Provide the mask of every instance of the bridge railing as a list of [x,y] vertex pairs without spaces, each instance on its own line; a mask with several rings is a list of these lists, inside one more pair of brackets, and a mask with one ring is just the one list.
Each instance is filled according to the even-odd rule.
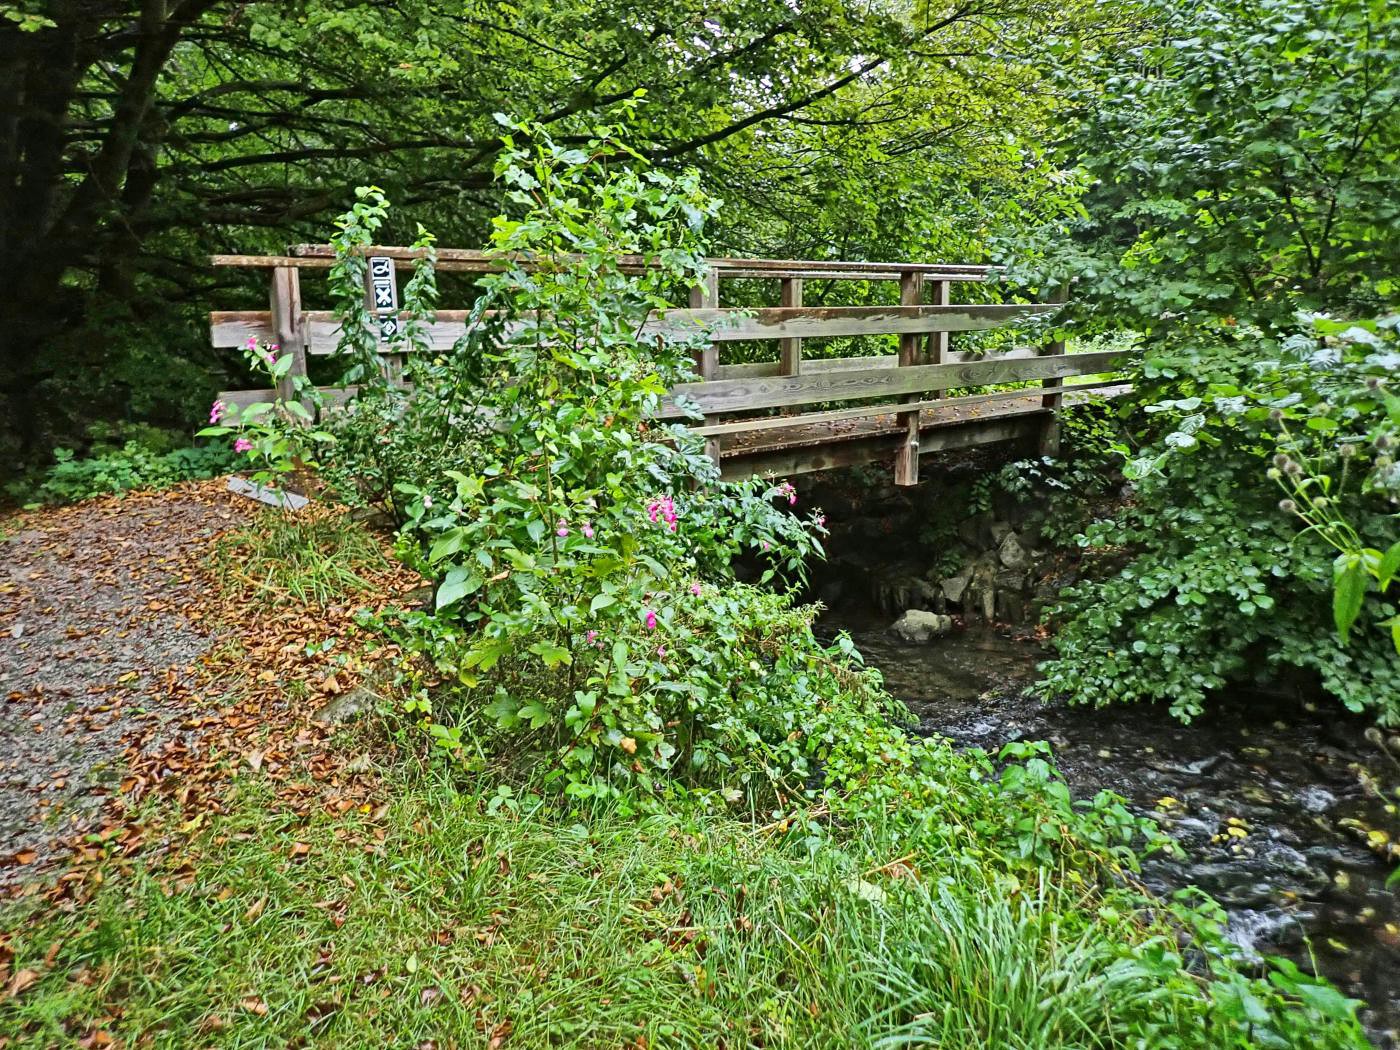
[[[1030,436],[1048,453],[1058,445],[1056,410],[1064,397],[1064,379],[1110,373],[1121,359],[1117,352],[1067,354],[1062,342],[981,355],[952,351],[952,335],[1015,326],[1060,310],[1060,304],[959,304],[952,302],[952,285],[989,279],[992,267],[942,264],[714,258],[701,286],[691,291],[688,304],[652,317],[649,331],[708,329],[708,344],[695,355],[698,381],[678,386],[664,406],[663,418],[682,417],[681,398],[705,414],[695,428],[728,476],[759,472],[789,473],[893,457],[896,484],[917,483],[919,454],[959,445]],[[334,354],[341,336],[334,313],[301,308],[300,271],[328,269],[336,261],[329,245],[299,245],[284,256],[213,256],[215,266],[257,267],[270,271],[268,311],[219,311],[210,314],[211,343],[218,347],[241,346],[251,338],[278,343],[293,360],[289,375],[305,375],[307,355]],[[804,281],[898,281],[901,304],[872,306],[806,306],[803,301]],[[805,359],[802,350],[804,339],[897,336],[896,355]],[[761,308],[720,306],[722,281],[777,280],[781,305]],[[437,268],[444,272],[484,273],[501,270],[500,261],[481,251],[438,248]],[[425,329],[432,350],[449,350],[465,333],[470,311],[443,309]],[[726,343],[777,342],[775,361],[727,364],[720,359]],[[410,269],[418,253],[409,247],[372,247],[365,254],[389,260],[384,269]],[[228,391],[219,396],[238,405],[271,398],[274,390]],[[952,392],[1018,383],[1039,383],[1037,388],[947,396]],[[1074,395],[1122,386],[1111,380],[1074,385]],[[327,388],[323,392],[332,405],[350,396],[347,389]],[[624,256],[623,269],[642,270],[645,260]]]

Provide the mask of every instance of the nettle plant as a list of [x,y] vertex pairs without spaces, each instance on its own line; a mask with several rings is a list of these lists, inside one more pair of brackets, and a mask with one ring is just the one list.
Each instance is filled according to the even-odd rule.
[[477,316],[492,336],[415,373],[415,400],[439,406],[462,451],[461,463],[422,483],[398,483],[403,555],[437,582],[434,614],[405,615],[395,629],[408,648],[427,657],[435,677],[408,702],[446,749],[467,756],[489,736],[558,751],[560,776],[572,795],[613,794],[626,782],[650,787],[658,775],[725,780],[740,756],[764,756],[731,771],[734,777],[806,775],[794,754],[775,755],[798,729],[775,691],[774,658],[788,636],[810,637],[810,615],[767,588],[731,584],[737,559],[751,556],[761,567],[762,582],[801,576],[805,559],[820,552],[821,517],[797,517],[793,487],[758,480],[724,484],[694,435],[656,420],[668,388],[687,377],[704,332],[645,327],[650,312],[664,310],[704,277],[700,232],[719,207],[691,172],[675,176],[647,170],[610,126],[581,149],[556,146],[538,126],[501,120],[509,129],[497,174],[518,212],[495,219],[490,246],[502,269],[484,278]]
[[1371,709],[1385,723],[1400,720],[1400,667],[1391,638],[1397,611],[1388,582],[1393,578],[1397,533],[1396,398],[1389,388],[1399,363],[1394,320],[1345,324],[1308,314],[1297,330],[1279,342],[1243,326],[1198,329],[1148,348],[1137,378],[1157,425],[1149,441],[1136,450],[1119,446],[1136,487],[1134,499],[1086,529],[1079,542],[1099,555],[1109,572],[1069,590],[1056,614],[1064,619],[1040,689],[1081,703],[1161,699],[1187,720],[1200,713],[1211,691],[1292,668],[1310,672],[1351,710]]
[[263,373],[277,389],[290,377],[292,397],[277,396],[271,401],[251,403],[241,408],[218,399],[210,406],[209,425],[196,432],[198,437],[225,437],[233,434],[232,449],[244,457],[251,469],[249,476],[253,482],[275,491],[295,473],[316,470],[318,450],[334,440],[332,434],[313,425],[322,406],[320,393],[308,378],[290,374],[293,358],[280,352],[280,346],[250,337],[242,350],[254,372]]

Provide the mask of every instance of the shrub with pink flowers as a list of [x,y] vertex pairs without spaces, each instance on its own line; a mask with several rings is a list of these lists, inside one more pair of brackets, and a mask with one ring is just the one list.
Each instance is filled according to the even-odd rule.
[[[227,440],[233,451],[242,455],[252,481],[273,492],[280,492],[292,474],[299,471],[310,472],[316,468],[319,449],[333,441],[332,435],[315,425],[316,413],[321,407],[320,393],[305,377],[293,376],[291,397],[274,396],[272,400],[253,402],[241,407],[218,399],[210,407],[207,424],[196,436]],[[278,345],[250,337],[243,348],[246,359],[253,370],[266,376],[275,388],[288,379],[292,357],[282,353]]]
[[[762,652],[792,631],[799,650],[811,649],[809,616],[775,588],[735,584],[735,567],[743,561],[765,585],[800,581],[808,559],[821,553],[816,515],[798,516],[793,486],[769,481],[722,482],[698,439],[679,426],[656,422],[663,396],[692,372],[693,355],[706,333],[639,337],[644,319],[703,278],[700,226],[719,206],[702,192],[694,174],[603,170],[596,158],[627,147],[610,133],[584,150],[556,147],[537,127],[515,127],[498,172],[519,210],[496,221],[490,245],[502,269],[481,279],[480,317],[493,317],[490,340],[469,334],[458,351],[416,375],[414,400],[440,414],[456,460],[437,474],[395,485],[403,556],[436,582],[435,610],[403,615],[389,628],[408,651],[421,655],[410,710],[451,753],[467,756],[523,745],[555,754],[562,786],[573,795],[616,794],[626,783],[651,788],[664,781],[770,783],[807,775],[791,736],[795,714],[781,711],[782,681],[768,678],[771,657]],[[620,259],[642,255],[654,264],[640,273],[623,271]]]

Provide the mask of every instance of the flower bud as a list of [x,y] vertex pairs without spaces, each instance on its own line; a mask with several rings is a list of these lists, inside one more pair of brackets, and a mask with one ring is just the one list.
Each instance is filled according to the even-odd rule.
[[1292,499],[1283,499],[1278,505],[1280,510],[1291,515],[1297,512],[1297,505]]

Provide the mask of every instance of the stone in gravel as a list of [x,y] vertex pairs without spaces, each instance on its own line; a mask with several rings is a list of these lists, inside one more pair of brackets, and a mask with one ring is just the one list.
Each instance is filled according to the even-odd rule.
[[363,714],[375,709],[384,699],[368,687],[360,686],[328,702],[314,716],[315,721],[325,724],[339,724],[351,721]]
[[909,609],[890,628],[891,632],[902,641],[911,644],[925,644],[948,633],[952,627],[952,621],[949,616],[913,609]]

